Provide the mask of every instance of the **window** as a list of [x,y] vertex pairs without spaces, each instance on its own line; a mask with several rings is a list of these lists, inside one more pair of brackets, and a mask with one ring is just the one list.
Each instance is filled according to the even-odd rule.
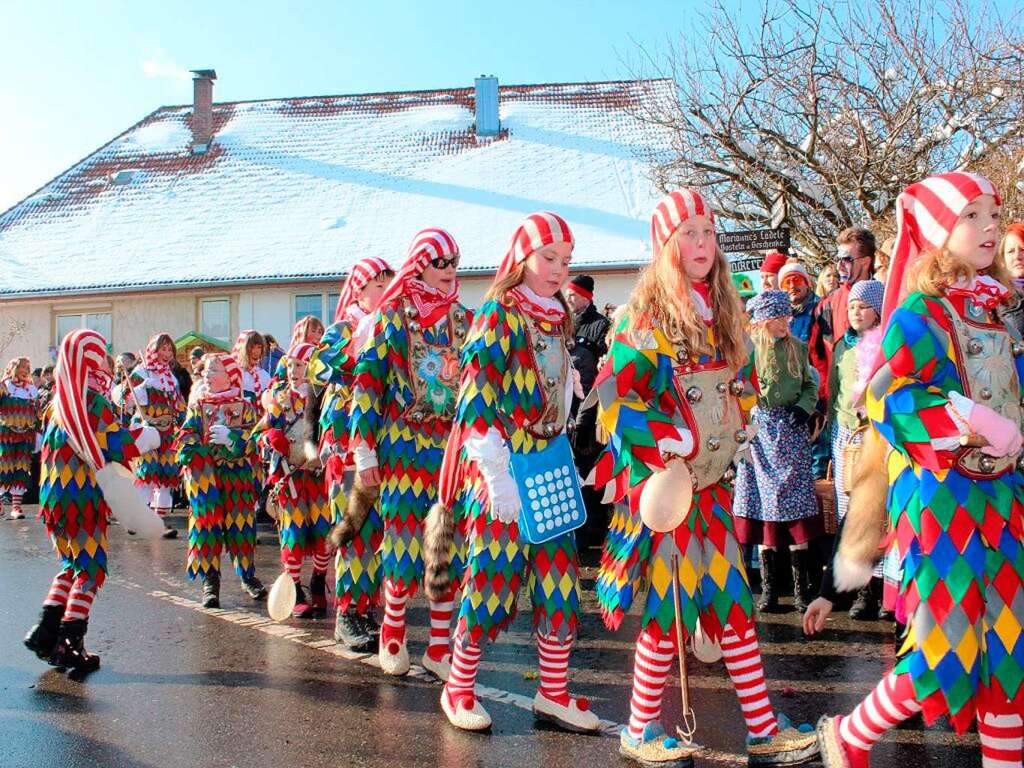
[[230,300],[226,298],[202,299],[200,303],[200,333],[209,337],[226,342],[230,340]]
[[93,330],[103,335],[109,345],[113,345],[112,332],[112,316],[110,311],[100,312],[63,313],[56,316],[56,344],[58,348],[62,340],[67,334],[76,329],[85,328]]
[[296,295],[294,305],[295,309],[293,321],[296,322],[306,316],[310,315],[322,321],[324,316],[323,307],[323,293],[317,293],[315,294],[306,294]]
[[340,293],[328,293],[327,297],[326,314],[325,325],[329,325],[334,320],[334,312],[338,302]]

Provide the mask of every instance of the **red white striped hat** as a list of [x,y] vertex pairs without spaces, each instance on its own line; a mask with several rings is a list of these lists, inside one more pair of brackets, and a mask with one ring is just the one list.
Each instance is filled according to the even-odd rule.
[[294,344],[287,350],[286,357],[290,359],[295,359],[304,362],[309,362],[313,352],[316,348],[316,345],[304,342]]
[[78,329],[66,335],[61,342],[55,369],[54,418],[67,435],[68,441],[76,454],[96,471],[106,464],[96,433],[89,420],[86,394],[90,373],[101,370],[102,364],[106,357],[106,339],[97,332],[86,329]]
[[554,243],[567,243],[574,246],[574,237],[566,221],[560,216],[552,212],[537,212],[526,217],[514,233],[508,250],[501,263],[495,276],[495,282],[501,280],[514,270],[516,266],[528,259],[530,255],[541,248]]
[[680,225],[690,217],[700,215],[708,216],[714,225],[715,219],[713,211],[698,192],[688,187],[668,193],[663,197],[656,207],[652,216],[651,225],[653,252],[656,257]]
[[334,322],[338,322],[344,318],[348,309],[358,298],[368,283],[384,272],[389,272],[393,271],[385,259],[374,257],[368,257],[357,262],[352,268],[339,296],[334,315]]
[[409,280],[418,277],[434,259],[457,257],[460,253],[457,243],[447,231],[436,228],[429,228],[421,231],[415,236],[407,252],[406,260],[378,302],[378,307],[382,307],[389,302],[402,295]]
[[1001,205],[1001,199],[997,189],[991,181],[981,175],[965,172],[953,172],[932,176],[909,186],[898,196],[896,206],[896,240],[887,277],[881,324],[884,328],[892,313],[907,294],[905,282],[907,271],[920,253],[927,249],[940,249],[945,245],[960,215],[974,199],[983,195],[993,195]]

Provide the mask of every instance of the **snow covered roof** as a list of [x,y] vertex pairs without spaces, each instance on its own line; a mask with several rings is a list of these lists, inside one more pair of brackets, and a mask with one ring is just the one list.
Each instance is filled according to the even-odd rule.
[[184,286],[336,278],[358,259],[375,254],[399,264],[414,233],[427,225],[447,228],[461,245],[463,272],[494,270],[523,215],[548,208],[567,218],[577,239],[573,267],[594,268],[643,264],[650,258],[648,217],[659,195],[649,176],[650,158],[669,151],[669,136],[632,116],[643,99],[663,97],[672,85],[664,80],[499,87],[501,134],[486,138],[476,136],[473,88],[287,99],[214,104],[214,140],[205,154],[191,153],[191,105],[162,107],[0,216],[0,297]]

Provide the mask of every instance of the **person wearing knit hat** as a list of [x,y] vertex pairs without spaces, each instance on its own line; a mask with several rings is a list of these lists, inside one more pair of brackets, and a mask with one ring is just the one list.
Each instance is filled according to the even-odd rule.
[[[475,683],[484,640],[494,641],[516,618],[519,593],[525,587],[530,593],[539,661],[539,687],[532,704],[535,716],[570,731],[597,731],[600,722],[585,699],[570,695],[568,688],[569,655],[580,623],[579,567],[573,530],[584,522],[583,505],[565,431],[575,384],[568,347],[574,325],[563,294],[575,239],[566,221],[553,212],[541,212],[528,215],[515,231],[508,250],[487,293],[462,352],[462,375],[453,430],[448,442],[441,477],[440,503],[433,508],[426,538],[432,542],[427,575],[428,595],[449,590],[447,555],[454,543],[440,532],[459,522],[466,530],[465,580],[454,636],[451,671],[441,697],[441,708],[452,724],[465,730],[484,730],[492,720],[475,695]],[[533,467],[546,467],[548,473],[532,476]],[[560,496],[568,501],[553,515]]]
[[[334,315],[335,322],[328,328],[311,358],[307,372],[315,396],[319,391],[319,408],[307,409],[306,418],[313,421],[310,432],[318,442],[319,454],[323,460],[332,520],[337,524],[331,538],[337,549],[335,560],[336,616],[334,638],[356,652],[376,652],[379,629],[372,610],[380,604],[380,559],[377,551],[383,538],[382,521],[371,512],[375,494],[370,496],[362,524],[353,530],[352,519],[344,519],[354,476],[354,466],[348,450],[353,373],[357,357],[372,329],[375,307],[395,273],[383,258],[369,257],[354,264],[339,296]],[[345,541],[334,540],[344,534]]]
[[[184,415],[186,403],[171,364],[175,357],[176,349],[173,339],[166,333],[157,333],[150,339],[143,353],[143,359],[129,375],[122,394],[136,406],[131,423],[137,426],[155,426],[162,436],[161,445],[141,457],[134,467],[137,485],[152,508],[163,518],[170,512],[173,504],[172,490],[179,485],[180,468],[174,458],[173,442],[176,430]],[[176,529],[165,527],[164,538],[176,538],[178,534]]]
[[802,342],[808,343],[813,323],[814,314],[818,303],[818,297],[814,294],[812,280],[801,262],[797,259],[789,259],[785,265],[781,268],[778,277],[778,287],[788,293],[792,310],[792,318],[790,326],[791,333]]
[[920,711],[927,725],[944,716],[959,735],[977,722],[983,763],[1021,765],[1024,718],[1024,545],[1017,522],[1024,516],[1024,483],[1018,465],[1023,444],[1020,370],[1024,370],[1024,346],[1000,317],[1011,298],[1008,274],[996,257],[1001,199],[987,178],[964,171],[932,176],[905,189],[896,200],[896,240],[882,306],[882,343],[865,347],[866,409],[872,429],[866,434],[834,567],[836,588],[854,590],[868,583],[882,541],[886,508],[892,532],[886,539],[903,566],[896,618],[910,627],[896,666],[848,716],[822,718],[817,727],[825,766],[866,767],[874,744],[888,730]]
[[[322,464],[316,450],[307,449],[309,422],[302,417],[310,404],[310,386],[307,380],[307,367],[314,349],[312,344],[300,342],[290,347],[284,356],[288,379],[287,388],[276,388],[267,403],[266,412],[258,427],[260,444],[269,454],[268,484],[270,488],[267,511],[276,519],[279,531],[281,564],[296,586],[296,600],[292,615],[296,618],[318,618],[327,615],[326,574],[329,561],[327,541],[332,522],[322,472]],[[312,558],[312,575],[308,600],[301,581],[303,562],[308,557]]]
[[190,579],[202,581],[202,605],[207,608],[220,608],[221,554],[226,549],[247,594],[256,601],[266,598],[267,591],[255,574],[257,488],[255,470],[256,444],[249,439],[257,423],[255,406],[244,398],[241,369],[231,355],[224,353],[205,354],[200,366],[201,378],[194,388],[183,423],[176,437],[176,459],[182,468],[185,493],[189,503],[187,573]]
[[[379,578],[383,589],[384,615],[377,656],[384,674],[405,675],[410,668],[405,609],[424,579],[424,521],[438,494],[438,478],[455,410],[459,371],[459,352],[473,318],[459,300],[458,266],[461,252],[451,233],[433,227],[419,232],[412,240],[406,259],[378,301],[371,331],[354,367],[349,429],[350,448],[357,474],[342,523],[349,527],[353,537],[371,517],[381,536]],[[461,580],[461,558],[452,563],[453,584],[445,594],[431,595],[429,603],[431,632],[420,664],[441,680],[447,678],[451,656],[449,632],[454,606],[455,583]]]
[[777,251],[769,251],[763,260],[760,269],[762,288],[763,291],[773,290],[779,287],[778,276],[780,271],[787,261],[787,257],[784,253]]
[[808,544],[822,533],[821,518],[814,495],[808,423],[817,403],[818,377],[809,364],[806,345],[790,332],[791,306],[789,295],[782,291],[767,291],[747,304],[751,322],[750,332],[753,348],[746,376],[754,385],[757,400],[750,414],[758,434],[752,439],[749,457],[738,463],[734,499],[735,528],[737,540],[743,545],[760,545],[762,593],[758,603],[759,610],[768,612],[778,610],[777,548],[783,545],[789,546],[793,580],[794,609],[802,613],[808,605]]
[[[123,428],[108,397],[112,381],[104,337],[92,330],[78,329],[61,339],[57,361],[52,415],[43,438],[40,515],[61,564],[44,601],[40,620],[25,637],[24,644],[43,660],[77,678],[99,668],[100,658],[83,647],[92,604],[106,577],[108,565],[106,525],[112,513],[108,500],[119,483],[112,464],[126,466],[162,441],[157,429],[146,426]],[[128,489],[132,502],[139,503],[132,490]]]
[[23,519],[22,500],[31,480],[32,456],[36,441],[36,436],[41,427],[38,387],[33,383],[31,365],[28,358],[18,357],[9,361],[0,380],[0,517],[2,517],[2,498],[5,493],[9,493],[12,501],[11,520]]
[[[610,439],[587,482],[605,490],[605,501],[619,503],[612,517],[597,578],[597,595],[605,626],[616,631],[635,599],[644,603],[635,650],[629,722],[620,734],[619,753],[642,765],[686,764],[698,749],[669,736],[661,722],[662,703],[674,654],[685,652],[680,637],[696,638],[698,645],[725,658],[725,670],[740,701],[751,765],[797,764],[818,753],[810,724],[794,727],[770,702],[759,648],[752,597],[740,547],[734,534],[731,463],[748,447],[752,433],[746,424],[740,398],[749,388],[738,375],[749,359],[743,331],[744,315],[725,256],[718,247],[713,212],[697,190],[681,189],[664,196],[652,215],[653,262],[643,271],[614,331],[607,359],[595,386],[600,409],[598,419]],[[762,311],[790,312],[787,294],[775,291],[762,300]]]

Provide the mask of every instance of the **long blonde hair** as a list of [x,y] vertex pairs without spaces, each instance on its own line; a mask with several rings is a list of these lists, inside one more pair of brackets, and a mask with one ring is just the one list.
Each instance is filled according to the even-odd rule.
[[765,322],[751,323],[750,330],[750,336],[753,344],[758,380],[764,384],[772,384],[779,381],[781,373],[778,369],[777,360],[774,351],[777,344],[784,344],[786,370],[791,378],[801,378],[803,366],[797,342],[792,333],[781,339],[777,339],[769,333]]
[[836,265],[830,264],[824,267],[819,274],[816,282],[815,293],[819,298],[825,298],[831,292],[827,285],[827,281],[830,274],[838,275]]
[[[715,355],[707,336],[707,328],[690,296],[690,282],[681,266],[677,235],[673,235],[666,242],[657,256],[641,273],[626,306],[632,341],[638,343],[642,335],[657,326],[673,344],[683,347],[691,355]],[[711,308],[713,312],[712,327],[715,343],[729,366],[737,370],[745,364],[747,356],[743,339],[743,309],[725,256],[716,244],[715,258],[707,278]]]
[[[484,302],[494,300],[504,303],[508,292],[523,283],[525,271],[525,261],[518,264],[504,277],[495,281],[489,288],[484,296]],[[562,334],[565,339],[571,339],[574,334],[574,322],[573,315],[565,299],[561,290],[554,295],[565,311],[565,317],[562,323]]]
[[[919,292],[931,296],[941,296],[949,286],[961,281],[970,282],[979,271],[970,265],[956,258],[945,248],[924,250],[909,268],[906,280],[908,292]],[[997,257],[990,266],[980,272],[996,280],[1012,293],[1012,281],[1004,260]]]

